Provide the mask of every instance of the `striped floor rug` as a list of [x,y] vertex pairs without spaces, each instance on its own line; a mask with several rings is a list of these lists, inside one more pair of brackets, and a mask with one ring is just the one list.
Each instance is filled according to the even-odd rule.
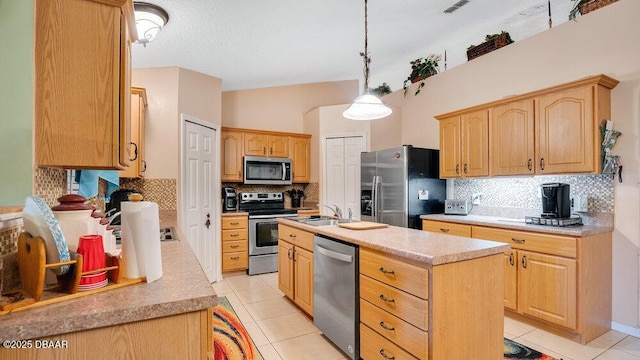
[[214,360],[264,360],[245,328],[240,321],[226,297],[223,296],[218,298],[219,303],[214,308],[213,323],[214,329],[213,340],[215,356]]

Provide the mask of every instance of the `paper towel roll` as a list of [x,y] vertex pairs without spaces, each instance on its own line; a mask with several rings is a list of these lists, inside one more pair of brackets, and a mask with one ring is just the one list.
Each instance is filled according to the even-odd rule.
[[161,251],[159,231],[159,212],[157,203],[145,201],[136,202],[128,201],[121,202],[122,239],[121,239],[124,268],[126,278],[135,278],[146,277],[146,282],[152,282],[162,277],[162,270]]

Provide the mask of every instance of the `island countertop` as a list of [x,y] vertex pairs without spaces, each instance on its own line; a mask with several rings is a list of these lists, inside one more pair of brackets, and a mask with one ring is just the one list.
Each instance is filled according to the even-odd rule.
[[212,307],[217,304],[217,295],[207,279],[187,241],[169,241],[161,243],[163,275],[160,279],[151,283],[139,283],[56,303],[33,308],[0,316],[0,340],[37,339],[43,337],[157,318],[196,311]]
[[279,223],[313,233],[327,236],[333,238],[417,261],[428,265],[437,265],[461,261],[502,253],[510,249],[509,245],[503,243],[435,233],[400,227],[392,226],[382,228],[366,230],[350,230],[337,225],[317,226],[309,225],[285,218],[278,218]]

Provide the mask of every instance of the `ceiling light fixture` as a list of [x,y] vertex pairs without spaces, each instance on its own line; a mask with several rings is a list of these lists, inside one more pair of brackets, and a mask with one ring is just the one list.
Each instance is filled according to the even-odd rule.
[[166,25],[169,20],[169,16],[165,10],[158,6],[153,4],[142,2],[133,2],[134,5],[136,24],[138,35],[138,39],[137,43],[142,43],[146,48],[146,44],[153,41],[162,28]]
[[365,6],[365,51],[360,53],[364,62],[364,90],[362,95],[355,99],[353,103],[343,112],[343,117],[353,120],[373,120],[383,118],[391,114],[392,110],[380,99],[374,95],[370,94],[368,84],[371,58],[368,53],[367,16],[367,4],[368,0],[364,0]]

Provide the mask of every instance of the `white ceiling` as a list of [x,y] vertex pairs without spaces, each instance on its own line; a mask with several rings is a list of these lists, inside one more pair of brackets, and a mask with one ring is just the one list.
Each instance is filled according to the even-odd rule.
[[[132,52],[134,68],[178,66],[221,78],[224,91],[327,81],[362,79],[362,60],[358,53],[364,50],[364,0],[144,0],[163,7],[170,16],[169,22],[156,39],[145,47],[135,43]],[[507,30],[516,42],[548,28],[547,0],[473,0],[449,15],[442,12],[459,0],[368,0],[369,52],[372,58],[370,86],[375,87],[386,81],[394,90],[399,89],[410,71],[409,61],[433,53],[442,54],[447,51],[447,69],[466,62],[466,49],[469,45],[482,43],[485,35]],[[574,2],[570,0],[551,0],[553,27],[565,22]],[[444,71],[444,60],[439,68]]]

